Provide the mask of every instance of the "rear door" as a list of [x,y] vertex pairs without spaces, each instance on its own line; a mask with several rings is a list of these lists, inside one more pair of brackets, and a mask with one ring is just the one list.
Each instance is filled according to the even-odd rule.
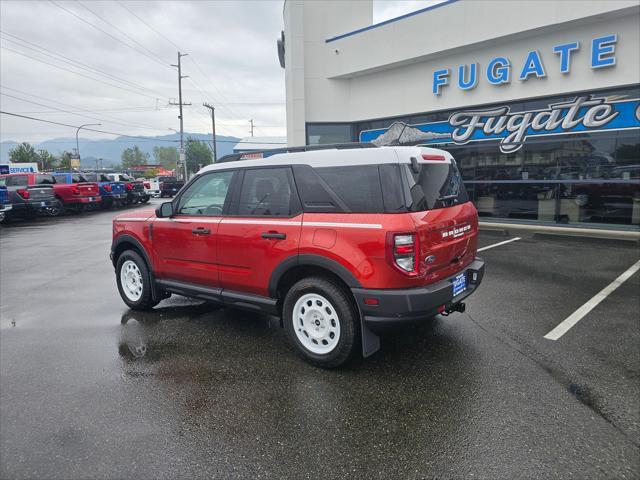
[[205,173],[193,182],[174,203],[174,215],[170,218],[157,218],[153,225],[153,247],[156,260],[156,275],[160,278],[198,284],[209,287],[219,287],[219,278],[217,260],[218,226],[222,218],[223,212],[229,208],[229,191],[235,172],[231,170]]
[[425,154],[417,164],[400,164],[401,170],[406,188],[406,203],[411,213],[418,234],[420,271],[426,272],[425,278],[428,283],[451,276],[472,262],[476,254],[478,226],[476,209],[469,200],[458,169],[454,159],[450,160],[441,155]]
[[220,282],[223,289],[244,293],[268,296],[268,282],[273,271],[283,260],[297,255],[302,224],[302,211],[290,166],[244,169],[238,182],[240,186],[233,198],[230,215],[224,217],[220,223],[218,238],[218,255],[220,266]]

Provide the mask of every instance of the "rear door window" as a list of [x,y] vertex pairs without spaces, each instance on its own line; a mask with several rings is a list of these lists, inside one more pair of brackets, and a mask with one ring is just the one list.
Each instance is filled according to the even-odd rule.
[[456,163],[452,159],[452,163],[418,163],[418,172],[414,171],[412,166],[408,164],[402,164],[402,168],[407,187],[406,192],[406,205],[410,211],[422,211],[443,208],[467,202],[468,196]]

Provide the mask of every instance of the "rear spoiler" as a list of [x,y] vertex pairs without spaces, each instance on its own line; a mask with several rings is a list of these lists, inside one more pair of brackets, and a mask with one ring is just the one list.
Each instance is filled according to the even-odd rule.
[[352,143],[347,143],[327,144],[313,145],[294,147],[287,147],[272,149],[252,151],[243,152],[226,155],[218,159],[216,163],[221,163],[244,160],[256,160],[270,157],[277,154],[288,153],[302,152],[319,150],[336,149],[342,150],[347,149],[378,148],[375,144],[366,142],[356,142]]

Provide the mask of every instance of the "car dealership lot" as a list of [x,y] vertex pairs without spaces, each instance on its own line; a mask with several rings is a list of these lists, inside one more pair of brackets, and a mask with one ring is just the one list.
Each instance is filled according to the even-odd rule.
[[130,312],[120,300],[108,256],[113,211],[9,225],[0,229],[0,465],[0,476],[49,478],[241,476],[342,477],[511,477],[637,478],[640,473],[640,296],[640,273],[634,274],[556,341],[543,337],[640,259],[637,243],[581,239],[513,232],[482,232],[480,248],[519,238],[479,253],[488,263],[483,285],[467,303],[467,312],[439,318],[385,337],[380,353],[335,372],[311,367],[296,356],[276,321],[260,315],[212,307],[175,296],[161,303],[152,313]]

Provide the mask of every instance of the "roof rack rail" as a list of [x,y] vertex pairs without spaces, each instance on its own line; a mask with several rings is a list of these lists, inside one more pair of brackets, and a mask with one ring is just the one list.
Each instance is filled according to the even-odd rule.
[[367,142],[354,142],[352,143],[345,143],[325,144],[291,147],[287,147],[272,149],[249,151],[238,153],[229,154],[218,159],[216,163],[220,163],[243,160],[254,160],[263,159],[273,155],[284,153],[304,152],[309,151],[333,149],[350,149],[373,148],[379,148],[375,144]]

